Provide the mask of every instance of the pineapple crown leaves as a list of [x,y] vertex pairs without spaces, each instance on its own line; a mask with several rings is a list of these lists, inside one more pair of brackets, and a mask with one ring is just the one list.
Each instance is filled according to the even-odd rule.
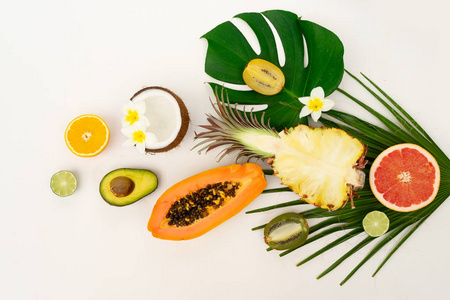
[[238,102],[231,106],[227,92],[223,87],[219,96],[218,87],[215,90],[216,105],[210,100],[217,117],[207,113],[207,120],[210,125],[200,125],[200,127],[207,130],[206,132],[196,133],[194,139],[205,139],[192,148],[203,147],[198,150],[199,154],[204,151],[208,152],[213,149],[223,146],[227,147],[218,154],[218,161],[228,154],[234,151],[239,151],[236,157],[236,161],[244,157],[247,162],[253,159],[265,159],[274,155],[263,151],[256,145],[249,144],[243,137],[247,132],[256,132],[257,135],[266,135],[274,138],[278,138],[278,133],[275,129],[270,127],[270,119],[266,123],[264,119],[264,112],[260,117],[259,122],[253,112],[253,108],[249,113],[246,113],[244,105],[242,112],[237,108]]
[[[231,104],[238,99],[240,104],[259,105],[267,105],[266,109],[253,113],[259,118],[264,112],[267,119],[272,119],[272,126],[280,131],[287,127],[293,127],[299,124],[307,124],[307,117],[299,118],[299,113],[303,106],[297,99],[309,95],[314,88],[319,86],[323,88],[327,97],[336,90],[342,79],[344,72],[344,47],[337,35],[325,28],[312,22],[301,19],[294,13],[281,10],[269,10],[261,13],[244,13],[234,16],[244,22],[256,37],[260,48],[260,53],[255,52],[244,34],[235,24],[229,21],[222,23],[201,37],[207,39],[208,45],[205,62],[205,72],[220,83],[208,83],[213,89],[227,83],[245,86],[242,74],[246,66],[252,59],[260,58],[272,63],[281,69],[286,79],[285,86],[281,92],[272,96],[265,96],[254,91],[238,90],[227,88]],[[276,36],[280,39],[282,47],[277,46]],[[284,52],[285,62],[279,58]]]

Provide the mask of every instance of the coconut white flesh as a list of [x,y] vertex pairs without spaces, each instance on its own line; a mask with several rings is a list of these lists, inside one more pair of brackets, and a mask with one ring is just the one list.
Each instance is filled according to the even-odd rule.
[[150,149],[160,149],[165,147],[172,143],[176,138],[181,128],[182,123],[181,112],[178,103],[174,97],[166,91],[158,89],[149,89],[135,96],[134,101],[145,101],[146,105],[146,110],[145,115],[148,119],[150,123],[148,130],[148,132],[155,134],[157,141]]

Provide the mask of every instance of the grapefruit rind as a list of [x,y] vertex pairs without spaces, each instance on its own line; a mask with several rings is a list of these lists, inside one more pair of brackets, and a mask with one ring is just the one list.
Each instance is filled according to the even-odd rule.
[[[378,155],[378,156],[374,161],[370,169],[369,176],[369,181],[371,189],[375,197],[386,207],[395,211],[402,212],[408,212],[417,210],[422,208],[426,206],[432,202],[436,196],[439,188],[440,178],[440,173],[439,166],[436,160],[428,151],[421,147],[415,144],[407,143],[402,144],[398,144],[388,148]],[[435,177],[434,182],[432,187],[433,191],[431,195],[425,200],[418,204],[412,204],[409,206],[399,206],[385,199],[383,193],[380,193],[377,188],[375,182],[375,173],[379,167],[383,159],[389,154],[397,150],[401,150],[407,148],[413,149],[419,151],[421,155],[423,155],[434,168],[435,170]]]

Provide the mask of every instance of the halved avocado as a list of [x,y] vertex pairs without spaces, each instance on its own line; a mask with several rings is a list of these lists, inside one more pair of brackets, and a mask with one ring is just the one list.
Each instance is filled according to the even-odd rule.
[[104,176],[100,183],[100,193],[103,199],[110,204],[116,206],[123,206],[131,204],[146,196],[155,190],[158,183],[157,176],[151,171],[143,169],[139,169],[121,168],[122,169],[117,169],[110,172]]

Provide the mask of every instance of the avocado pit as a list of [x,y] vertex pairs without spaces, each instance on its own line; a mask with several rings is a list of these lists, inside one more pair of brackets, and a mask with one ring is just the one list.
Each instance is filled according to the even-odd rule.
[[123,176],[119,176],[111,180],[110,185],[110,189],[113,194],[117,197],[125,197],[129,195],[134,191],[135,185],[134,181],[127,177]]

